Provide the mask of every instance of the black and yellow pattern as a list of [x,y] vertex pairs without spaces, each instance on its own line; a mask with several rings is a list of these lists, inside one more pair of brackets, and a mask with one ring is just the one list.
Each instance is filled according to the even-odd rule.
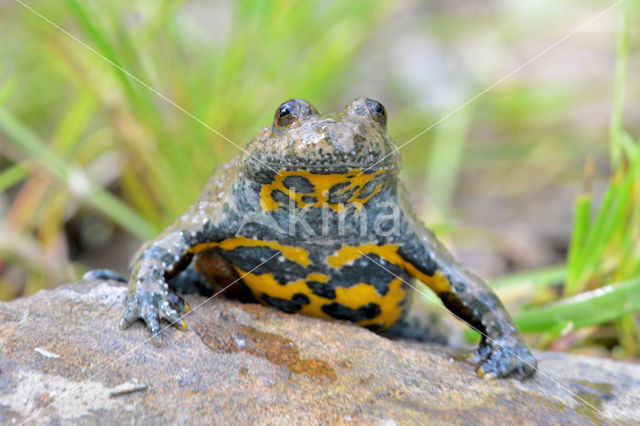
[[[297,312],[313,316],[334,318],[353,321],[360,325],[382,330],[394,324],[402,315],[408,288],[404,283],[409,277],[404,270],[406,263],[397,253],[397,246],[392,245],[384,246],[369,244],[358,246],[345,246],[336,250],[322,250],[324,256],[318,257],[319,249],[315,253],[320,262],[311,263],[308,249],[283,245],[274,241],[255,240],[244,237],[235,237],[216,243],[201,244],[191,248],[191,253],[199,253],[206,250],[217,249],[223,258],[227,259],[251,291],[255,299],[288,312]],[[281,257],[274,260],[280,267],[269,266],[255,269],[256,260],[273,256],[279,252]],[[447,279],[437,274],[432,281],[445,288]],[[385,265],[386,269],[381,269],[376,263]]]
[[[287,312],[346,320],[377,330],[395,330],[404,323],[409,280],[417,279],[433,290],[450,311],[485,335],[477,352],[478,374],[501,377],[516,373],[526,376],[533,374],[535,362],[501,303],[482,280],[462,267],[435,237],[415,219],[403,197],[398,177],[399,158],[396,148],[386,132],[386,110],[372,99],[359,98],[350,103],[341,113],[322,115],[308,102],[294,98],[277,108],[273,126],[263,128],[249,144],[245,153],[217,169],[197,202],[158,237],[144,246],[134,262],[129,283],[129,298],[121,324],[124,328],[141,318],[145,321],[156,344],[160,343],[160,321],[167,320],[179,327],[185,327],[170,287],[176,290],[180,279],[190,281],[194,275],[232,283],[242,276],[241,300],[256,300]],[[390,205],[395,226],[382,230],[379,219],[386,219]],[[194,264],[205,274],[198,274],[189,266],[195,256]]]
[[337,211],[343,205],[353,204],[358,210],[381,190],[382,183],[374,179],[387,171],[382,170],[366,173],[359,169],[355,169],[345,173],[313,173],[303,170],[290,171],[282,170],[275,175],[272,183],[262,185],[260,197],[261,206],[264,211],[274,210],[291,199],[297,208],[314,207],[330,208]]

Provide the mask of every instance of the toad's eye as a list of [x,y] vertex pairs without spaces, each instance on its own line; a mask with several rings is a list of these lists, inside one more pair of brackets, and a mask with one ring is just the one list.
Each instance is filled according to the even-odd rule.
[[285,127],[289,126],[297,120],[300,114],[300,107],[299,103],[293,100],[291,100],[284,103],[277,108],[274,118],[274,122],[277,127]]
[[386,125],[387,117],[386,110],[382,104],[374,100],[366,99],[366,105],[373,120],[383,125]]

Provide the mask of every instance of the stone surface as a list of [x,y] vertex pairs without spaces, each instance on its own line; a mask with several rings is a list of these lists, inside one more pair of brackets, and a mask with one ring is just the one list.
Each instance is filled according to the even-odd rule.
[[217,298],[204,303],[204,298],[190,297],[192,312],[186,318],[189,331],[165,330],[165,347],[153,347],[141,322],[122,333],[116,324],[124,308],[126,288],[111,282],[86,282],[72,284],[0,305],[0,424],[33,424],[66,423],[98,424],[220,423],[408,423],[634,423],[640,420],[640,366],[608,360],[560,353],[537,353],[540,370],[532,380],[483,381],[475,377],[473,367],[464,362],[459,351],[439,346],[389,340],[347,323],[285,314],[257,305],[245,305]]

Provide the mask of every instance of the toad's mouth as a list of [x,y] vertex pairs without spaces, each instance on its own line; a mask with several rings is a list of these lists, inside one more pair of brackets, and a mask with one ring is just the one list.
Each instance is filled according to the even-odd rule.
[[308,164],[275,162],[264,163],[273,171],[279,174],[289,172],[308,172],[311,174],[349,174],[353,173],[360,174],[374,174],[381,171],[391,171],[396,169],[396,165],[382,162],[369,164],[355,163],[316,164],[312,163]]
[[335,154],[323,155],[320,153],[302,158],[285,154],[277,155],[262,155],[260,156],[250,155],[247,162],[248,169],[258,172],[305,171],[316,174],[323,174],[346,173],[357,170],[358,174],[369,174],[374,173],[380,170],[395,171],[399,170],[399,164],[398,157],[395,152],[382,155],[378,154],[372,155],[355,156],[353,155]]
[[397,173],[399,169],[400,158],[397,151],[389,149],[364,150],[352,152],[328,152],[320,150],[313,150],[302,152],[296,150],[272,149],[268,151],[262,150],[255,150],[245,153],[244,160],[244,168],[248,176],[253,176],[258,181],[268,180],[275,174],[279,175],[285,172],[304,171],[314,174],[346,174],[355,171],[357,175],[372,174],[382,170]]

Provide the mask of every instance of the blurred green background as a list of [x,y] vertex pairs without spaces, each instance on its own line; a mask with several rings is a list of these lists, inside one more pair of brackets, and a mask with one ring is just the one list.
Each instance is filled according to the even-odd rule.
[[640,357],[640,158],[639,1],[465,1],[197,1],[39,1],[0,3],[0,31],[4,38],[0,58],[0,300],[8,300],[79,278],[88,268],[107,267],[126,273],[128,260],[141,242],[154,236],[194,200],[214,167],[237,154],[259,127],[270,122],[277,105],[291,97],[307,98],[322,112],[340,109],[357,95],[379,99],[389,111],[389,133],[402,149],[405,181],[417,211],[466,265],[489,279],[534,347],[602,354],[629,359]]

